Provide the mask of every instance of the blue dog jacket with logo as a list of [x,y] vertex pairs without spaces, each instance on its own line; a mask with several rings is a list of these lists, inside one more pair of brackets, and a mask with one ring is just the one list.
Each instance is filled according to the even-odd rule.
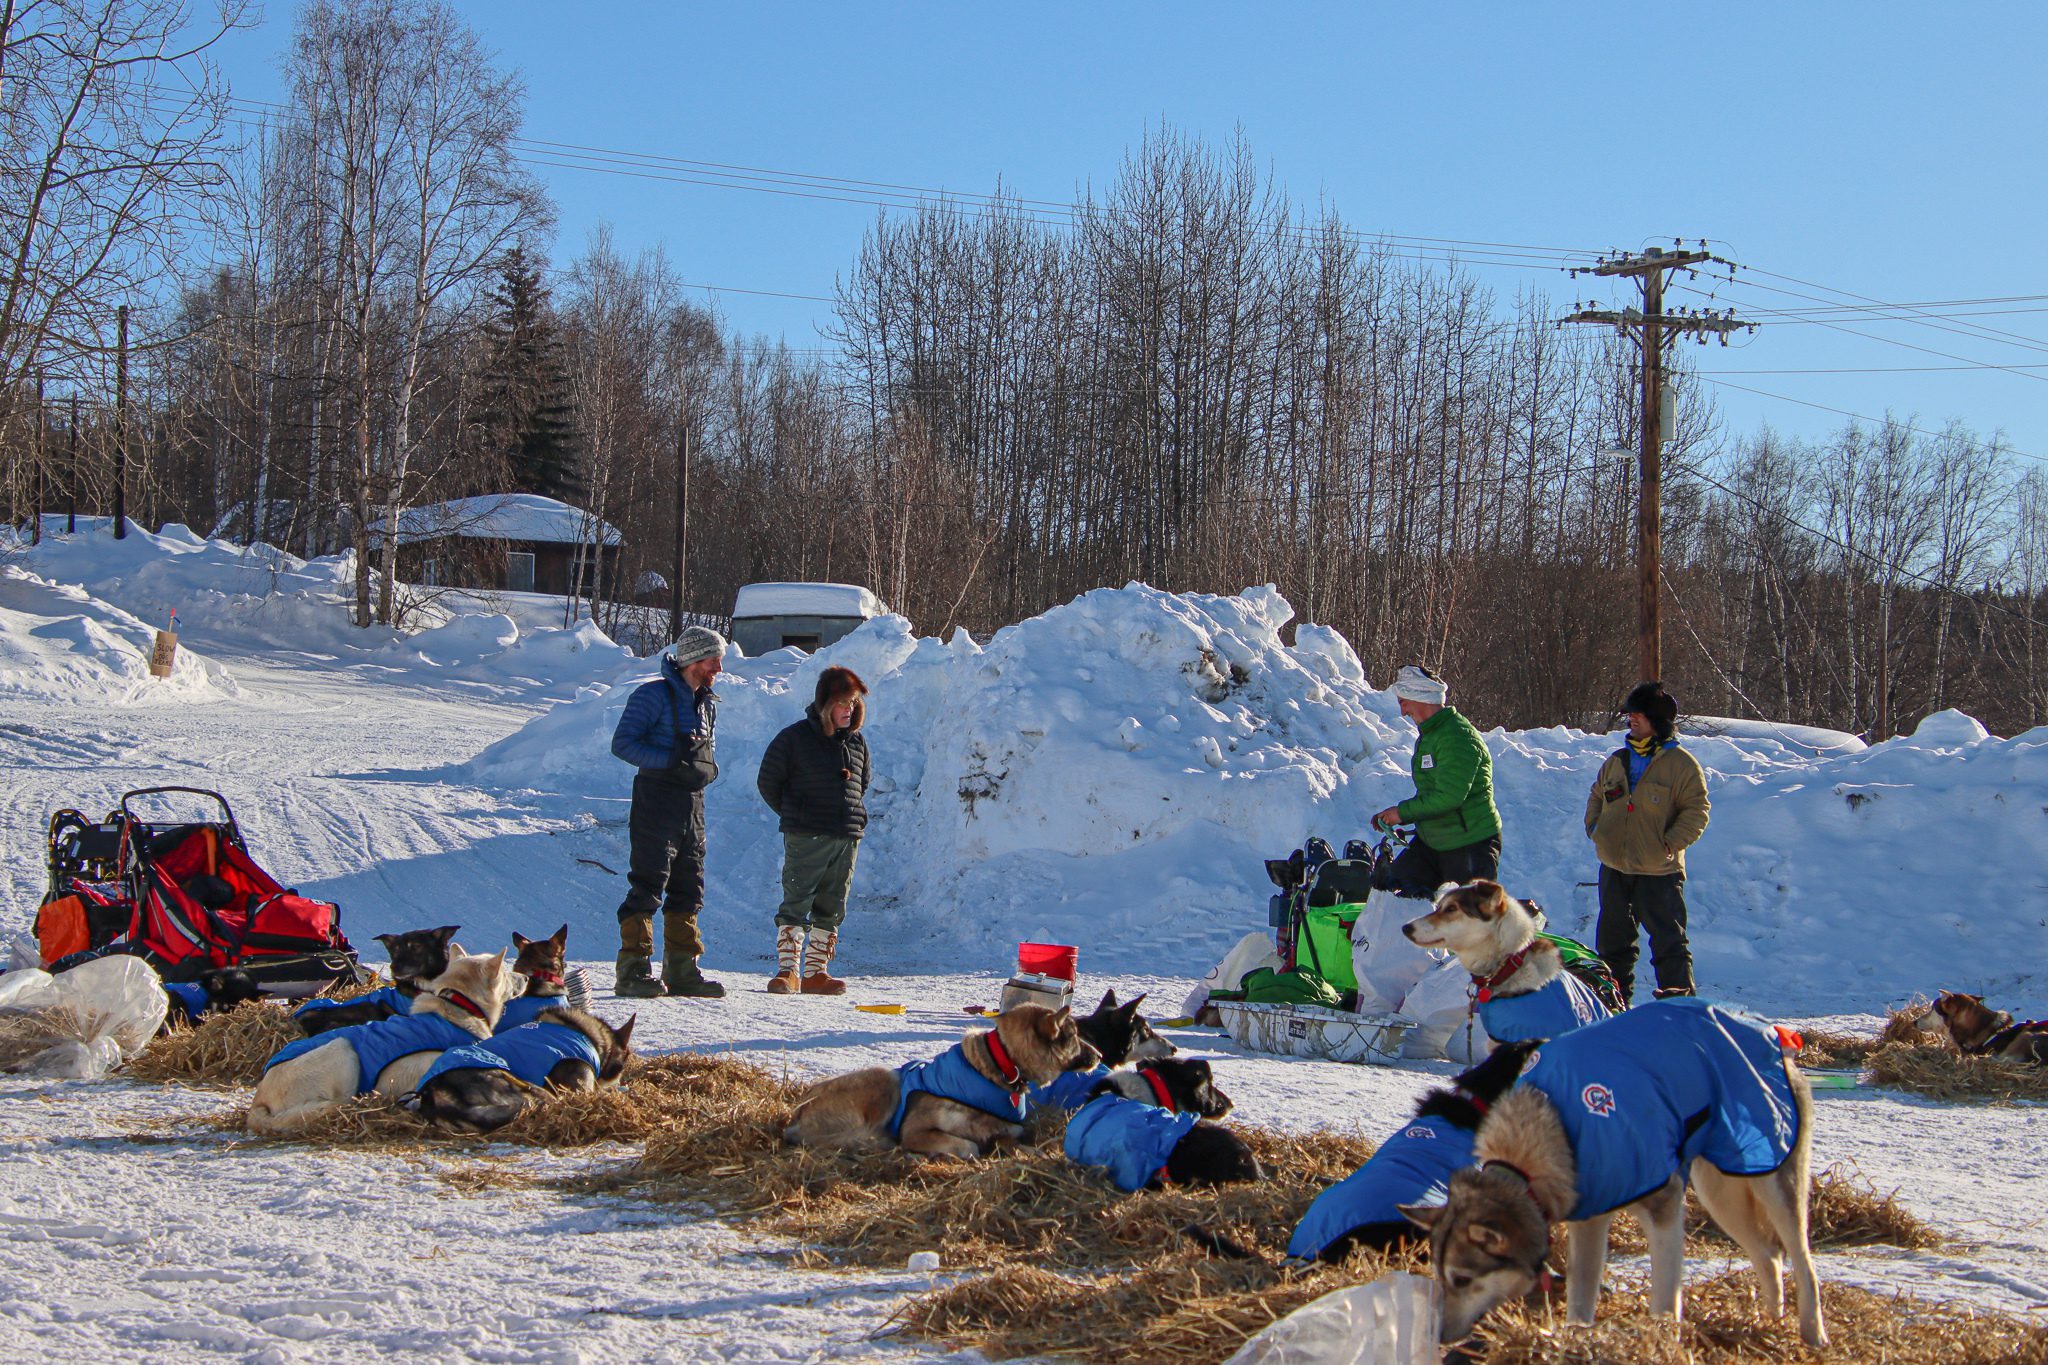
[[581,1030],[550,1021],[528,1024],[496,1034],[488,1040],[473,1040],[444,1052],[420,1079],[419,1088],[424,1090],[428,1083],[446,1072],[468,1069],[504,1069],[523,1082],[536,1086],[544,1086],[553,1067],[564,1061],[582,1061],[596,1071],[601,1063],[596,1048]]
[[402,994],[396,986],[388,986],[347,1000],[317,997],[306,1000],[292,1012],[294,1019],[301,1019],[323,1010],[348,1005],[384,1004],[396,1015],[409,1014],[414,997]]
[[541,1011],[550,1008],[565,1008],[569,1004],[565,996],[540,996],[528,994],[515,998],[504,1005],[499,1022],[494,1030],[494,1034],[503,1034],[535,1022]]
[[1415,1118],[1379,1146],[1370,1160],[1352,1174],[1319,1194],[1304,1214],[1288,1245],[1288,1256],[1304,1260],[1313,1259],[1350,1230],[1370,1224],[1408,1222],[1399,1205],[1442,1202],[1451,1174],[1472,1163],[1474,1133],[1440,1116]]
[[1089,1070],[1064,1072],[1050,1084],[1030,1086],[1026,1093],[1028,1109],[1034,1113],[1054,1110],[1071,1113],[1087,1103],[1094,1086],[1109,1076],[1110,1068],[1099,1064]]
[[1769,1026],[1724,1007],[1689,997],[1648,1003],[1542,1046],[1519,1083],[1537,1088],[1551,1100],[1575,1152],[1579,1200],[1566,1218],[1575,1221],[1612,1211],[1654,1192],[1701,1157],[1728,1175],[1751,1176],[1772,1172],[1788,1157],[1798,1137],[1798,1118],[1779,1036]]
[[1516,1042],[1554,1038],[1608,1018],[1608,1012],[1591,989],[1570,971],[1561,971],[1558,977],[1528,994],[1479,1001],[1476,1011],[1488,1036],[1497,1042]]
[[910,1098],[921,1092],[952,1100],[1012,1123],[1023,1123],[1027,1113],[1025,1096],[986,1078],[971,1065],[961,1044],[957,1044],[930,1061],[908,1063],[898,1068],[900,1097],[888,1128],[892,1138],[899,1135]]
[[383,1020],[331,1031],[291,1042],[268,1061],[265,1070],[340,1040],[349,1044],[360,1069],[355,1091],[356,1095],[373,1092],[378,1077],[387,1066],[403,1057],[423,1051],[443,1051],[477,1042],[476,1036],[437,1014],[407,1014]]
[[1199,1115],[1179,1112],[1112,1094],[1105,1094],[1087,1102],[1069,1119],[1063,1148],[1067,1157],[1076,1163],[1106,1169],[1115,1185],[1126,1193],[1143,1189],[1161,1172],[1177,1143],[1199,1122]]

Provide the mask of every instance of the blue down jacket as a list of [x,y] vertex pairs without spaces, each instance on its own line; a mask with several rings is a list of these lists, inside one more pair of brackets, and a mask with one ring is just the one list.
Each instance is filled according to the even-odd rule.
[[1033,1113],[1056,1111],[1072,1113],[1088,1102],[1090,1091],[1110,1074],[1109,1067],[1099,1064],[1089,1070],[1064,1072],[1050,1084],[1030,1086],[1026,1093],[1028,1110]]
[[1379,1146],[1370,1160],[1352,1174],[1319,1194],[1304,1214],[1289,1243],[1287,1255],[1304,1260],[1313,1259],[1350,1230],[1374,1223],[1407,1223],[1399,1205],[1440,1202],[1454,1171],[1471,1164],[1475,1133],[1440,1116],[1414,1118]]
[[1068,1122],[1063,1150],[1069,1159],[1079,1164],[1106,1169],[1118,1189],[1131,1193],[1144,1188],[1160,1174],[1177,1143],[1200,1121],[1197,1114],[1182,1113],[1107,1093],[1086,1103]]
[[907,1063],[898,1069],[900,1091],[898,1103],[889,1125],[890,1136],[898,1138],[910,1098],[920,1092],[929,1093],[964,1104],[1009,1122],[1023,1123],[1027,1114],[1025,1096],[987,1079],[970,1064],[961,1045],[957,1044],[930,1061]]
[[314,997],[305,1001],[292,1012],[295,1019],[302,1019],[321,1010],[335,1008],[343,1005],[370,1004],[384,1004],[395,1014],[402,1015],[410,1013],[414,997],[401,992],[396,986],[388,986],[347,1000],[341,1000],[325,997]]
[[587,1036],[580,1030],[555,1022],[531,1023],[445,1051],[418,1082],[421,1090],[437,1077],[448,1072],[467,1069],[503,1069],[527,1084],[543,1086],[555,1064],[570,1060],[584,1061],[595,1070],[599,1067],[599,1055]]
[[423,1051],[438,1052],[476,1042],[476,1036],[437,1014],[406,1014],[389,1019],[331,1031],[291,1042],[268,1061],[265,1070],[340,1040],[349,1044],[360,1069],[355,1094],[371,1093],[383,1069],[403,1057]]
[[1613,1211],[1653,1192],[1700,1157],[1729,1175],[1761,1175],[1785,1161],[1798,1137],[1798,1117],[1779,1039],[1770,1026],[1721,1006],[1688,997],[1647,1003],[1597,1025],[1568,1034],[1540,1048],[1520,1082],[1546,1094],[1557,1111],[1577,1158],[1578,1200],[1567,1218],[1574,1221]]
[[1504,998],[1498,997],[1477,1004],[1478,1016],[1488,1036],[1497,1042],[1516,1042],[1554,1038],[1608,1018],[1608,1012],[1591,989],[1569,971],[1561,971],[1557,978],[1531,993]]

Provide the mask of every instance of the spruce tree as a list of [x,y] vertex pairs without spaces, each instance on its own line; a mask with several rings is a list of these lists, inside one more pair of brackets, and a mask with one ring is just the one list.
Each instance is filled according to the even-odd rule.
[[521,246],[507,252],[493,296],[495,313],[487,331],[489,352],[479,416],[487,449],[512,491],[539,494],[577,504],[586,490],[577,458],[574,415],[561,338],[540,270]]

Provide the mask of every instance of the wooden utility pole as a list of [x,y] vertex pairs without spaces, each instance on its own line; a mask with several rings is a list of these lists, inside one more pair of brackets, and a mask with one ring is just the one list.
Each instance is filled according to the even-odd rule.
[[126,539],[126,508],[125,487],[128,434],[127,409],[128,345],[128,307],[124,304],[117,307],[116,400],[116,441],[114,455],[113,532],[116,539]]
[[31,544],[40,544],[43,507],[47,494],[47,459],[46,446],[47,420],[44,379],[39,375],[35,390],[35,425],[32,460],[32,515]]
[[1672,270],[1693,268],[1704,263],[1734,266],[1706,251],[1649,249],[1639,254],[1602,258],[1596,266],[1573,270],[1572,275],[1633,276],[1642,292],[1642,309],[1607,310],[1584,307],[1564,321],[1611,325],[1636,342],[1641,358],[1637,556],[1639,679],[1646,681],[1663,678],[1661,646],[1661,452],[1670,413],[1665,378],[1665,347],[1682,335],[1703,342],[1708,335],[1720,335],[1724,346],[1728,332],[1757,325],[1736,319],[1731,310],[1719,314],[1692,310],[1667,315],[1663,303],[1665,276]]
[[70,400],[68,447],[68,465],[66,487],[66,500],[67,534],[76,534],[76,499],[79,476],[78,442],[79,438],[79,401],[75,391]]
[[676,524],[672,570],[671,599],[671,642],[679,636],[683,627],[689,478],[692,450],[690,411],[686,403],[680,424],[676,494]]

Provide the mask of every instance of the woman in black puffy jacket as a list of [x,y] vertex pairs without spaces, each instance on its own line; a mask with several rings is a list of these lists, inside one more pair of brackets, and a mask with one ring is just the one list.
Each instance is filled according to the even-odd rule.
[[834,665],[823,670],[804,718],[781,731],[764,752],[757,783],[761,796],[778,815],[784,840],[783,899],[776,916],[778,973],[768,983],[770,993],[843,994],[846,982],[829,975],[853,873],[858,843],[868,821],[863,798],[870,779],[870,757],[862,731],[867,687],[852,670]]

